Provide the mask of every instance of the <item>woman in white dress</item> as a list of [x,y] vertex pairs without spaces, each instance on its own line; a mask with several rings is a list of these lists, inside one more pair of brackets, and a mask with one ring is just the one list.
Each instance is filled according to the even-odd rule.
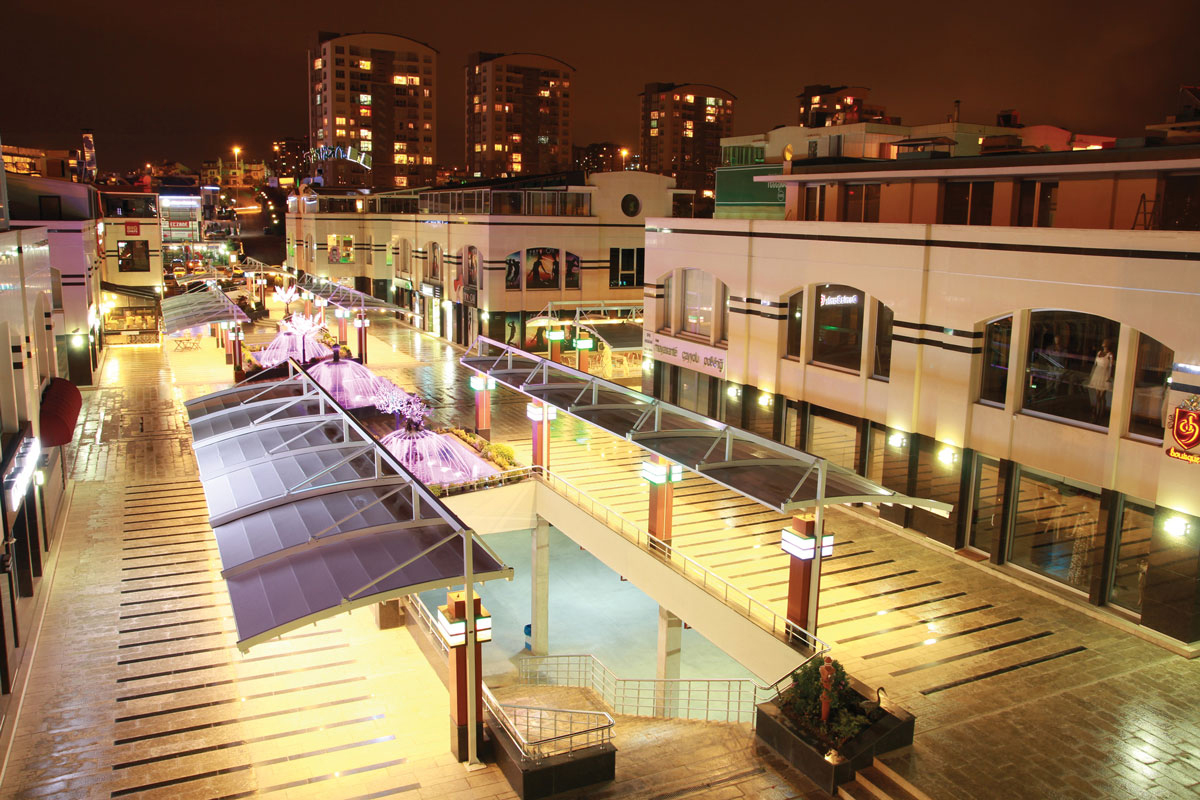
[[1092,370],[1087,384],[1092,406],[1094,422],[1103,424],[1107,413],[1109,394],[1112,390],[1112,381],[1115,356],[1111,349],[1111,339],[1105,338],[1095,358]]

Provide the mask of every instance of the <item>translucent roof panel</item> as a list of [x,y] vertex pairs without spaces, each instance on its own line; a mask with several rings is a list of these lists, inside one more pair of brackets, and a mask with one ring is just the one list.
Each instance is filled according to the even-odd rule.
[[[882,502],[925,508],[946,515],[952,507],[942,502],[903,495],[812,454],[795,449],[632,390],[480,336],[462,359],[463,364],[523,393],[539,399],[703,475],[770,508],[789,513],[823,503]],[[820,478],[823,472],[826,478],[822,488]]]
[[473,582],[512,577],[512,572],[454,515],[295,361],[287,364],[290,377],[280,382],[241,385],[187,402],[197,460],[237,625],[239,648],[244,649],[321,618],[414,591],[463,585],[465,579],[464,546],[471,541]]
[[215,322],[229,322],[244,323],[249,322],[248,316],[220,290],[210,287],[202,291],[192,291],[163,299],[161,304],[165,333],[170,334]]

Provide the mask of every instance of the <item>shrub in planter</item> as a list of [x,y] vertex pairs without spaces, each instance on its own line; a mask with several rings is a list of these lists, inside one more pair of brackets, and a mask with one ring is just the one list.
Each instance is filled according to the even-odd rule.
[[823,659],[813,659],[792,674],[793,684],[780,695],[780,708],[788,719],[804,734],[823,747],[835,750],[866,728],[872,720],[862,710],[863,699],[851,687],[843,667],[836,661],[832,661],[833,675],[829,692],[830,710],[828,723],[823,723],[821,717],[823,687],[820,672]]

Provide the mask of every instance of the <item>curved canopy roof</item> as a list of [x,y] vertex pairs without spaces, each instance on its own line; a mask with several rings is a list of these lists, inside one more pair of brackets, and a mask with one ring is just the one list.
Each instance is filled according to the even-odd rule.
[[[290,378],[279,382],[238,385],[186,403],[196,456],[238,631],[238,645],[241,650],[332,614],[426,589],[462,585],[470,572],[472,583],[512,576],[512,572],[473,533],[295,362],[289,362]],[[470,571],[465,558],[465,542],[472,541]]]
[[461,360],[462,364],[520,392],[543,401],[703,475],[716,482],[781,513],[791,513],[820,505],[855,503],[886,503],[923,508],[947,516],[952,506],[943,502],[903,495],[818,456],[804,452],[648,396],[628,388],[480,336]]
[[210,286],[202,291],[192,291],[163,299],[161,304],[164,323],[164,331],[168,334],[216,322],[229,322],[244,323],[249,322],[248,316],[219,289]]

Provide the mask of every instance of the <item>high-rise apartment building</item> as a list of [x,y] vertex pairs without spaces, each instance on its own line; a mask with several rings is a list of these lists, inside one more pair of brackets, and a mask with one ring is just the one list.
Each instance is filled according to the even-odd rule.
[[710,196],[714,186],[714,169],[721,164],[720,138],[731,135],[735,96],[719,87],[706,84],[647,83],[642,94],[641,133],[642,166],[646,171],[675,176],[677,188],[704,191]]
[[321,32],[316,50],[309,50],[309,174],[327,186],[368,187],[383,190],[431,184],[436,165],[436,49],[404,36],[376,33],[342,35]]
[[531,53],[502,54],[478,52],[469,55],[466,70],[466,143],[468,172],[475,177],[493,178],[525,174],[542,174],[569,170],[572,164],[571,85],[575,70],[569,64],[552,57]]
[[287,137],[273,141],[267,165],[278,186],[285,188],[296,186],[307,173],[307,163],[305,157],[307,147],[304,139],[295,137]]

